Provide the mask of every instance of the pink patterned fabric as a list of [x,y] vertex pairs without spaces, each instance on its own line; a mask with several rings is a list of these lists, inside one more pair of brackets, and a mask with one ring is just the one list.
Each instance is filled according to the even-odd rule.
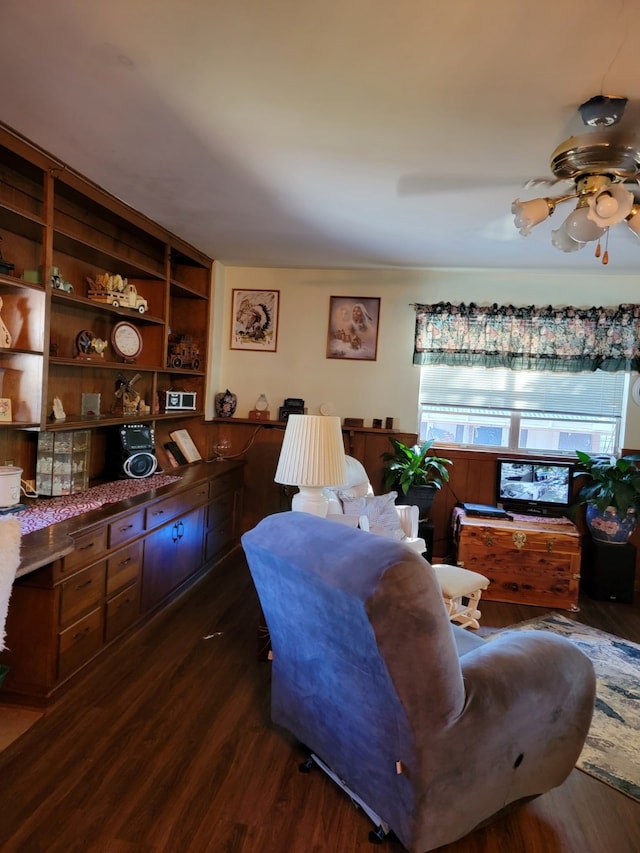
[[26,509],[14,515],[21,521],[23,535],[98,508],[105,504],[115,503],[177,481],[182,478],[174,475],[156,474],[148,478],[117,481],[99,485],[81,493],[49,499],[43,498]]

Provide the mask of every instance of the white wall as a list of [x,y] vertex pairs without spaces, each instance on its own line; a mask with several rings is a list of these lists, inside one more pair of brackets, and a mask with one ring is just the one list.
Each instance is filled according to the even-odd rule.
[[[237,416],[246,417],[260,393],[266,393],[273,419],[285,397],[303,397],[310,414],[317,413],[321,403],[331,403],[340,417],[361,417],[369,427],[373,418],[394,417],[400,430],[416,431],[419,368],[412,364],[415,313],[412,304],[444,301],[530,305],[612,305],[639,300],[637,276],[588,275],[576,274],[522,273],[517,271],[395,270],[325,270],[224,267],[216,263],[212,346],[210,350],[211,391],[207,412],[211,417],[213,393],[228,388],[238,395]],[[332,295],[381,298],[377,361],[326,359],[329,299]],[[280,303],[277,353],[229,350],[232,289],[279,289]],[[640,407],[630,402],[623,446],[640,448]]]

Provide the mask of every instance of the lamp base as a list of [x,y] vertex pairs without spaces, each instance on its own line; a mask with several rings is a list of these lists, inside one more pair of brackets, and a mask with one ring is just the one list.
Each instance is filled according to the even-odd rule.
[[299,486],[299,492],[292,497],[292,510],[310,513],[322,517],[326,517],[328,509],[328,500],[323,491],[323,487],[319,487]]

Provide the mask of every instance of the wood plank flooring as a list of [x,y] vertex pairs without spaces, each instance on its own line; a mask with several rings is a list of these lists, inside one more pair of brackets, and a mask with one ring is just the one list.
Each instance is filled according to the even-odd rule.
[[[356,853],[378,849],[399,853],[404,849],[394,838],[375,849],[367,838],[372,824],[319,769],[307,775],[297,772],[305,753],[289,735],[271,724],[269,716],[270,664],[256,660],[258,603],[241,552],[138,633],[110,652],[48,712],[0,754],[0,850],[4,853],[261,853]],[[575,769],[565,784],[501,820],[441,850],[452,853],[632,853],[640,850],[640,804]],[[640,607],[585,601],[577,619],[640,643]],[[481,633],[545,613],[543,609],[484,602]]]

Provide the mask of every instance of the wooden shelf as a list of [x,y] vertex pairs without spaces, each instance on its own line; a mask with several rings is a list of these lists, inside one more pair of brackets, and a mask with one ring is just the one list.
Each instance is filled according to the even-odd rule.
[[[198,424],[204,421],[204,411],[158,411],[161,395],[172,387],[184,384],[203,407],[206,391],[206,369],[168,367],[170,331],[187,336],[198,346],[200,365],[207,365],[212,260],[8,129],[0,126],[0,243],[3,259],[14,265],[13,274],[0,274],[0,293],[3,299],[2,318],[12,336],[12,348],[0,349],[0,365],[4,385],[0,395],[11,398],[14,421],[0,425],[0,459],[13,459],[28,480],[35,477],[37,442],[29,431],[93,430],[90,480],[100,480],[115,426],[138,422],[156,424],[156,443],[166,441],[174,423],[186,424],[198,436]],[[82,393],[100,394],[102,408],[111,408],[119,372],[131,379],[136,372],[142,375],[135,389],[152,411],[125,417],[107,412],[96,418],[80,416]],[[88,298],[90,282],[101,274],[122,275],[146,301],[149,309],[144,313]],[[144,346],[135,364],[117,360],[111,346],[112,329],[123,319],[138,327]],[[109,344],[103,358],[76,359],[78,333],[86,329]],[[53,267],[74,289],[69,293],[50,284]],[[65,421],[50,420],[54,398],[59,398],[66,413]],[[28,282],[19,277],[27,270],[42,270],[40,283]]]

